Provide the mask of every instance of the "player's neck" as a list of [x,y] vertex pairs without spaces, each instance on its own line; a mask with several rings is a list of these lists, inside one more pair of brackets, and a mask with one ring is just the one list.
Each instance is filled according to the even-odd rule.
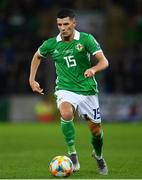
[[69,42],[73,40],[74,38],[75,32],[73,32],[70,36],[66,37],[62,37],[62,40],[65,42]]

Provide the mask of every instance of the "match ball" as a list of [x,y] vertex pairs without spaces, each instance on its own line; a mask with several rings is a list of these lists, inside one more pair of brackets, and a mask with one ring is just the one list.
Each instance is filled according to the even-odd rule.
[[60,177],[66,177],[71,175],[73,171],[73,164],[71,160],[66,156],[57,156],[55,157],[54,157],[50,163],[49,168],[49,170],[53,176]]

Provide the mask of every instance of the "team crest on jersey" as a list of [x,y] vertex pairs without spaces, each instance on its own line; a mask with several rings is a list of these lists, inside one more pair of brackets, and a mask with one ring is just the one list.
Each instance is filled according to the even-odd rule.
[[83,51],[81,50],[85,47],[81,44],[79,42],[76,46],[76,49],[79,51]]

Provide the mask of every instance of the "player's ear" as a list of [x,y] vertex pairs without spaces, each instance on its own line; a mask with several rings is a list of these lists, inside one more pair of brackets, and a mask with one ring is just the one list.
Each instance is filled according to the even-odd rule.
[[76,26],[76,21],[77,20],[73,19],[73,24],[75,28]]

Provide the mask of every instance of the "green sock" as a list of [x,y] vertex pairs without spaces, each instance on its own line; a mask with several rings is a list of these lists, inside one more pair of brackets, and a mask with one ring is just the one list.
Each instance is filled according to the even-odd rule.
[[103,141],[103,130],[99,136],[97,136],[93,135],[92,138],[92,144],[95,150],[96,155],[99,157],[103,156],[102,155],[102,151]]
[[66,121],[61,118],[61,128],[65,138],[68,148],[68,152],[69,154],[76,153],[75,144],[75,129],[73,121],[74,120]]

